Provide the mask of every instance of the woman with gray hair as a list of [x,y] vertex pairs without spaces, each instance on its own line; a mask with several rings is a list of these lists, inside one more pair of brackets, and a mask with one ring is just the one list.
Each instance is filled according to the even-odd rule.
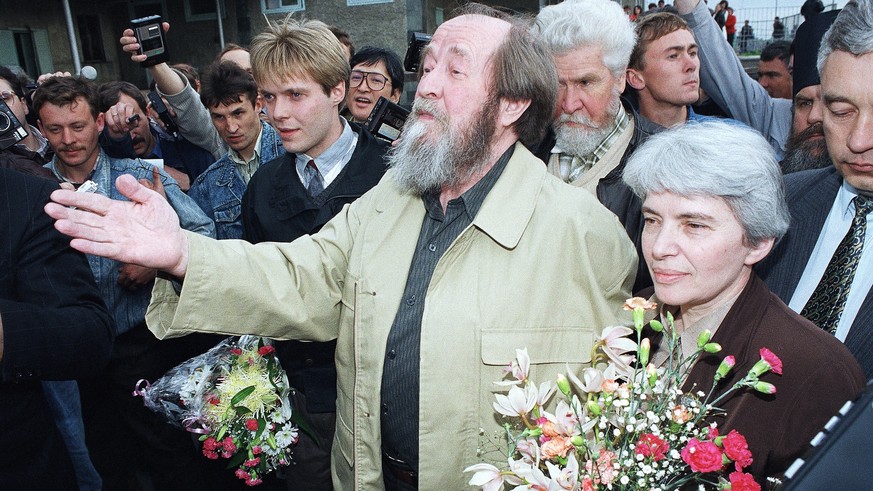
[[[789,215],[784,200],[781,172],[769,143],[754,130],[722,122],[715,121],[686,125],[650,137],[630,158],[622,178],[643,201],[644,229],[642,235],[643,254],[654,282],[654,300],[661,304],[661,315],[672,312],[683,358],[696,351],[698,335],[706,329],[713,333],[712,340],[724,348],[718,355],[702,354],[688,374],[684,390],[708,390],[723,356],[734,355],[737,365],[716,387],[717,394],[725,391],[746,374],[759,358],[760,348],[767,348],[782,359],[784,373],[765,373],[760,379],[778,387],[774,395],[738,390],[718,405],[726,412],[713,418],[722,434],[735,429],[746,437],[754,460],[747,470],[764,486],[768,477],[778,477],[806,448],[809,441],[846,400],[854,398],[864,385],[863,373],[849,351],[837,340],[791,310],[754,275],[753,266],[764,258],[788,227]],[[652,335],[652,364],[665,364],[670,353],[658,348],[661,335]]]

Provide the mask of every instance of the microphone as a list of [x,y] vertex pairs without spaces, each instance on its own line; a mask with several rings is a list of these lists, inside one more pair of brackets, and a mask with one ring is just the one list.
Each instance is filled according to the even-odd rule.
[[95,68],[89,65],[86,65],[81,68],[79,75],[86,79],[91,80],[96,80],[97,76],[97,72]]

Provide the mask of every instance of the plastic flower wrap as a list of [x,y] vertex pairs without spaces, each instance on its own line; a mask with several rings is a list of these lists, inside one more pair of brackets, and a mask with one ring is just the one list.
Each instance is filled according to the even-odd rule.
[[237,467],[235,475],[250,485],[260,484],[262,475],[291,463],[291,447],[297,440],[297,428],[292,422],[292,412],[289,396],[291,390],[286,374],[275,355],[275,350],[267,339],[253,336],[243,336],[239,338],[228,338],[205,353],[180,364],[152,384],[141,380],[133,394],[143,397],[145,406],[158,414],[175,426],[200,435],[203,456],[211,459],[228,458],[228,468]]
[[[593,348],[592,365],[577,375],[568,369],[566,376],[559,373],[556,383],[546,382],[538,387],[529,377],[530,360],[526,350],[516,350],[516,358],[505,371],[509,380],[497,381],[497,385],[510,386],[507,394],[495,394],[494,410],[506,420],[507,465],[501,469],[491,463],[478,463],[464,470],[474,474],[468,483],[487,491],[511,490],[673,490],[694,483],[721,489],[752,491],[761,489],[750,474],[743,472],[752,462],[753,457],[743,436],[735,430],[721,436],[716,424],[705,421],[707,416],[720,412],[716,404],[735,390],[747,389],[770,393],[776,388],[758,379],[769,370],[781,375],[782,365],[777,356],[765,348],[761,348],[761,359],[746,376],[716,398],[713,394],[715,386],[736,364],[733,356],[726,356],[717,371],[709,394],[702,392],[684,393],[681,386],[700,354],[720,352],[720,346],[711,342],[711,334],[706,330],[698,339],[696,352],[685,359],[673,356],[681,352],[671,314],[667,314],[668,329],[655,319],[649,325],[658,332],[664,332],[668,361],[660,369],[649,363],[650,344],[648,339],[642,339],[645,311],[655,309],[656,305],[641,298],[627,300],[625,309],[633,311],[634,329],[621,326],[606,328]],[[556,391],[560,397],[551,413],[545,408]]]

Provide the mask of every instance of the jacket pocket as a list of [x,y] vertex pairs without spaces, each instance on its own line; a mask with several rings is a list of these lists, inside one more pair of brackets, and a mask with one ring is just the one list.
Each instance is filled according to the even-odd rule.
[[515,358],[515,350],[527,348],[532,365],[542,364],[589,363],[594,334],[591,330],[575,327],[545,327],[534,329],[487,329],[482,332],[481,356],[483,364],[501,366],[508,364]]

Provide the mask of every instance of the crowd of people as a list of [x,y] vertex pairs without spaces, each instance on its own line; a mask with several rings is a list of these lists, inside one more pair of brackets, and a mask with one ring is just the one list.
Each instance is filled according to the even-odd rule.
[[[143,90],[125,81],[94,82],[60,73],[44,75],[32,93],[13,71],[0,66],[0,95],[27,135],[0,151],[0,223],[5,223],[0,276],[0,487],[11,489],[237,489],[246,483],[201,453],[196,437],[167,424],[130,394],[140,380],[152,380],[231,335],[254,334],[271,338],[294,391],[293,409],[305,423],[289,466],[265,478],[262,487],[288,490],[465,489],[464,468],[486,459],[487,437],[501,428],[490,403],[504,368],[517,348],[529,349],[532,378],[581,368],[603,327],[627,322],[621,306],[632,294],[654,300],[662,318],[672,316],[683,353],[693,349],[702,330],[736,358],[737,368],[723,383],[731,384],[756,362],[759,349],[766,346],[783,359],[784,373],[760,378],[779,387],[775,395],[739,391],[721,402],[720,430],[743,432],[756,459],[748,470],[764,489],[778,481],[825,423],[873,377],[873,245],[864,229],[873,207],[873,105],[867,75],[873,71],[873,0],[852,0],[839,12],[811,12],[792,42],[762,52],[760,82],[748,76],[723,30],[733,15],[725,0],[714,15],[701,0],[676,0],[671,7],[629,12],[611,0],[566,0],[525,19],[472,3],[437,28],[421,55],[418,86],[402,135],[393,143],[370,133],[364,124],[380,97],[400,104],[405,74],[398,54],[375,46],[356,50],[348,34],[317,20],[274,20],[245,47],[228,44],[202,73],[186,64],[149,66],[153,87]],[[688,390],[712,378],[721,356],[702,356],[685,381]],[[121,32],[120,45],[134,63],[145,60],[132,30]],[[666,362],[654,335],[652,364]]]

